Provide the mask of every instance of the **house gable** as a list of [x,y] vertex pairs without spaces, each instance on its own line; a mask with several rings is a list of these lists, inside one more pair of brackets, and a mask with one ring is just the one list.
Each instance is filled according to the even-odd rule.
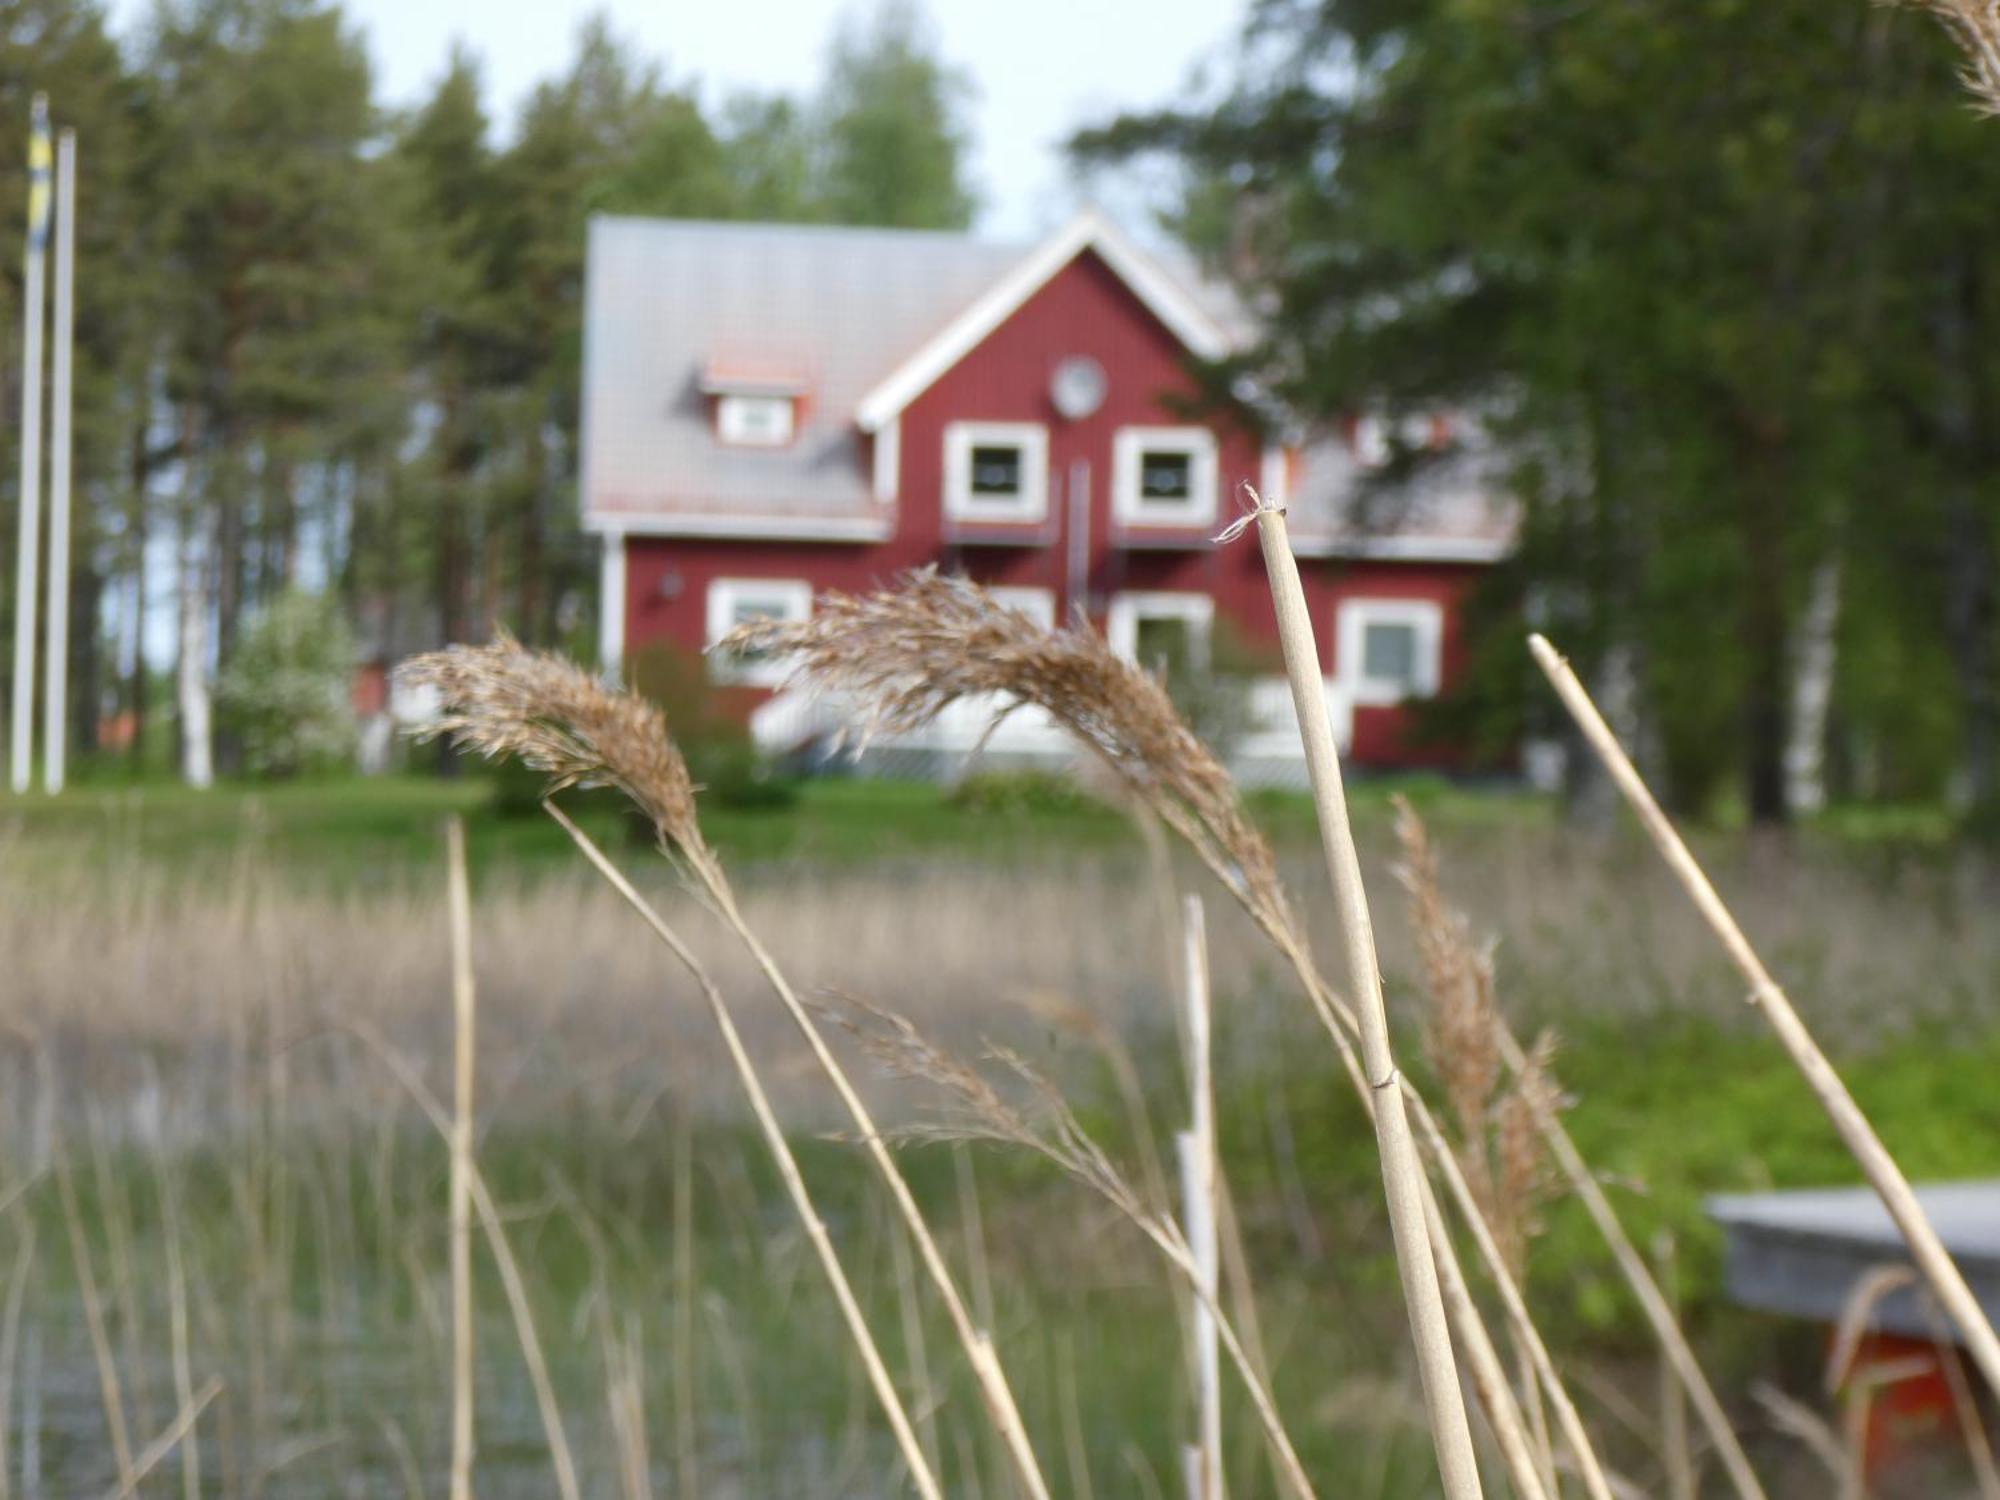
[[896,420],[905,408],[971,352],[1086,252],[1105,265],[1188,352],[1202,359],[1217,360],[1230,352],[1233,340],[1221,323],[1097,212],[1088,210],[1043,244],[866,393],[855,410],[856,422],[864,432],[877,432]]
[[[1053,549],[1059,540],[1082,537],[1101,572],[1104,547],[1204,547],[1237,484],[1258,479],[1264,463],[1263,445],[1249,412],[1205,403],[1184,342],[1112,263],[1087,246],[1060,267],[918,393],[890,424],[900,450],[897,545],[928,554],[939,546]],[[952,502],[963,481],[950,469],[968,427],[976,433],[1033,432],[1024,455],[1037,465],[1038,501],[1020,515],[969,516]],[[1190,452],[1189,472],[1203,481],[1209,504],[1172,519],[1139,515],[1119,502],[1120,452],[1135,437],[1157,448]],[[1088,360],[1103,373],[1101,402],[1087,414],[1065,417],[1053,400],[1051,381],[1066,362]],[[1035,565],[1052,582],[1078,583],[1054,559]],[[1078,506],[1088,502],[1088,518],[1080,533]]]

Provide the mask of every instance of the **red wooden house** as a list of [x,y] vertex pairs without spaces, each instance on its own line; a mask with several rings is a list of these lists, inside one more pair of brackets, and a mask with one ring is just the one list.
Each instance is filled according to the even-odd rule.
[[[748,617],[805,615],[820,589],[864,590],[927,562],[970,575],[1031,615],[1054,623],[1081,610],[1117,650],[1149,661],[1171,647],[1199,660],[1220,623],[1253,648],[1274,643],[1274,622],[1256,546],[1212,544],[1245,479],[1287,504],[1324,657],[1339,738],[1357,763],[1390,767],[1422,757],[1404,738],[1405,703],[1447,685],[1462,653],[1458,605],[1479,571],[1506,552],[1512,522],[1469,461],[1433,465],[1419,492],[1396,497],[1393,524],[1363,524],[1362,481],[1384,445],[1368,420],[1313,440],[1270,440],[1268,415],[1198,403],[1192,365],[1228,354],[1252,332],[1239,307],[1197,278],[1136,246],[1101,215],[1089,212],[1027,251],[931,232],[597,218],[590,230],[583,391],[582,518],[603,539],[602,642],[607,669],[653,641],[699,650]],[[1270,733],[1248,737],[1239,757],[1291,762],[1296,741],[1284,692],[1257,693]],[[778,664],[709,658],[709,673],[761,704],[783,677]],[[782,744],[827,721],[781,699],[754,709],[760,738]]]

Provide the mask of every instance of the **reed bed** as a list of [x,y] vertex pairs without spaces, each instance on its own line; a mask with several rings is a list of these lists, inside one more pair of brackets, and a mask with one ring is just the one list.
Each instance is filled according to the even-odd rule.
[[[0,1258],[0,1494],[128,1492],[168,1482],[195,1496],[361,1493],[820,1495],[1045,1493],[1406,1496],[1471,1495],[1781,1494],[1827,1458],[1813,1393],[1751,1396],[1741,1361],[1716,1374],[1619,1216],[1643,1200],[1583,1160],[1556,1031],[1641,1035],[1668,1013],[1751,1039],[1739,983],[1640,843],[1509,824],[1427,833],[1413,809],[1357,822],[1331,806],[1336,901],[1317,858],[1269,840],[1157,685],[1082,632],[1044,633],[966,584],[925,574],[886,594],[828,601],[809,627],[753,635],[903,725],[966,693],[1011,692],[1069,722],[1140,825],[1131,848],[1074,859],[723,870],[667,727],[650,707],[508,642],[426,663],[455,731],[489,753],[518,754],[568,788],[608,784],[644,810],[663,846],[598,849],[555,809],[598,874],[520,882],[452,860],[394,895],[301,889],[245,860],[229,881],[190,884],[134,864],[103,881],[53,863],[0,900],[0,938],[17,954],[0,1017]],[[1992,877],[1969,864],[1863,868],[1848,859],[1742,849],[1714,862],[1721,892],[1781,963],[1850,1008],[1814,1021],[1846,1050],[1890,1043],[1896,1026],[1995,1027],[1985,987],[2000,939],[1976,921]],[[1594,1347],[1549,1300],[1544,1226],[1575,1276],[1579,1225],[1605,1238],[1588,1253],[1632,1308],[1621,1337]],[[1416,1359],[1394,1290],[1434,1265],[1432,1331],[1450,1338]],[[1366,1127],[1393,1100],[1410,1126],[1385,1206]],[[1346,950],[1356,985],[1384,984],[1382,1034],[1322,975],[1320,953]],[[914,1143],[944,1136],[1002,1148],[983,1156]],[[1990,1451],[1969,1441],[1975,1480],[1990,1484]],[[1182,1193],[1163,1168],[1181,1129]],[[1839,1483],[1867,1482],[1847,1443]]]

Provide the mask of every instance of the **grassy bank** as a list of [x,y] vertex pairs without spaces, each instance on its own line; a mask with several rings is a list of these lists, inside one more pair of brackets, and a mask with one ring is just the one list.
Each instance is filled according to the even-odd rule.
[[[465,817],[473,864],[481,873],[569,872],[576,863],[570,842],[538,810],[531,778],[498,778],[477,765],[461,776],[402,775],[270,782],[230,781],[200,793],[170,782],[80,785],[56,797],[0,795],[0,835],[30,859],[92,861],[99,869],[133,861],[209,879],[250,861],[265,871],[314,883],[365,885],[435,877],[442,818]],[[702,817],[706,837],[731,863],[787,860],[847,865],[906,855],[959,855],[989,860],[1060,851],[1087,852],[1136,848],[1130,823],[1121,814],[1046,777],[994,775],[954,789],[927,782],[824,777],[784,784],[771,793],[704,794]],[[1445,828],[1540,825],[1549,817],[1546,803],[1519,793],[1463,790],[1437,778],[1401,777],[1361,783],[1357,818],[1384,826],[1392,793],[1408,794]],[[1252,798],[1254,813],[1277,841],[1294,845],[1313,839],[1310,805],[1301,794],[1269,791]],[[614,843],[651,841],[609,794],[573,793],[564,802],[593,835]]]
[[[227,1382],[197,1448],[209,1494],[440,1493],[448,1366],[444,1148],[354,1029],[367,1028],[440,1092],[449,1078],[448,978],[437,818],[463,811],[475,851],[481,1163],[492,1184],[590,1491],[626,1494],[637,1461],[662,1493],[811,1497],[884,1494],[896,1463],[815,1266],[754,1137],[696,993],[536,815],[510,816],[487,783],[390,780],[190,795],[170,788],[5,804],[0,942],[11,962],[0,1061],[0,1191],[20,1190],[0,1224],[0,1279],[20,1288],[16,1333],[0,1349],[53,1494],[105,1489],[109,1378],[141,1443],[176,1407],[175,1362]],[[1061,1081],[1115,1162],[1141,1182],[1185,1119],[1159,873],[1123,822],[1094,804],[1007,782],[953,795],[919,784],[823,782],[781,807],[714,807],[706,827],[740,872],[745,915],[817,998],[851,992],[892,1007],[967,1056],[991,1037]],[[1555,825],[1542,805],[1422,784],[1449,891],[1497,946],[1501,1001],[1524,1030],[1554,1026],[1570,1128],[1641,1244],[1673,1236],[1687,1325],[1776,1494],[1815,1473],[1749,1402],[1753,1382],[1775,1380],[1813,1401],[1822,1331],[1728,1307],[1702,1197],[1731,1189],[1854,1182],[1853,1166],[1656,865],[1625,838],[1589,839]],[[1294,986],[1212,881],[1182,862],[1173,881],[1209,894],[1222,1158],[1236,1196],[1262,1351],[1301,1452],[1329,1496],[1417,1497],[1432,1483],[1367,1126]],[[1999,946],[1985,867],[1830,838],[1710,844],[1720,882],[1815,1018],[1889,1145],[1917,1177],[1991,1173],[2000,1149],[1987,1093],[2000,1055]],[[1016,1151],[907,1147],[916,1192],[996,1343],[1062,1494],[1170,1495],[1189,1428],[1177,1289],[1155,1254],[1102,1203]],[[865,1305],[953,1494],[1005,1494],[1004,1470],[949,1332],[900,1252],[883,1196],[849,1145],[824,1138],[834,1112],[754,967],[614,810],[584,812],[685,932],[734,1004]],[[1620,1414],[1651,1401],[1654,1369],[1629,1300],[1575,1205],[1554,1201],[1528,1259],[1529,1296],[1612,1461],[1651,1491],[1662,1454]],[[547,1445],[494,1261],[479,1260],[481,1494],[548,1495]],[[1363,787],[1357,817],[1403,1054],[1422,1075],[1421,965],[1396,905],[1386,786]],[[1332,934],[1302,803],[1258,799],[1307,930],[1324,949]],[[872,1100],[893,1125],[936,1121],[942,1101],[851,1056]],[[1229,1398],[1230,1493],[1272,1492],[1254,1422]],[[1117,1065],[1141,1081],[1143,1126],[1114,1085]],[[79,1209],[73,1234],[57,1184],[60,1141]],[[105,1346],[82,1312],[87,1270]]]

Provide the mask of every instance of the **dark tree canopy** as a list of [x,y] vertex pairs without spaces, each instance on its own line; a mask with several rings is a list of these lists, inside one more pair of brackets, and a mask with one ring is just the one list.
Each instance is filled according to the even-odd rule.
[[1786,760],[1805,734],[1794,711],[1800,657],[1825,620],[1807,607],[1834,579],[1835,692],[1823,736],[1835,778],[1852,793],[1995,795],[1995,527],[2000,508],[1993,435],[2000,432],[2000,243],[1982,223],[2000,191],[2000,133],[1965,107],[1951,49],[1924,17],[1878,7],[1706,0],[1673,9],[1536,0],[1384,6],[1372,0],[1268,0],[1252,13],[1238,83],[1200,109],[1109,122],[1073,142],[1090,163],[1162,155],[1180,169],[1170,220],[1271,313],[1257,371],[1305,415],[1326,419],[1365,404],[1476,411],[1511,457],[1525,544],[1489,592],[1475,672],[1452,727],[1511,741],[1534,700],[1519,641],[1529,612],[1593,670],[1631,686],[1632,726],[1685,805],[1725,792],[1762,819],[1786,814]]

